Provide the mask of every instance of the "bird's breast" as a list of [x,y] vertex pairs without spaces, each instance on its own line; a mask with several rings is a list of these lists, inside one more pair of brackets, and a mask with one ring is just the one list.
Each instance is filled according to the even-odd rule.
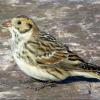
[[42,67],[40,67],[36,65],[32,65],[28,63],[27,64],[24,60],[20,59],[18,59],[15,55],[14,58],[17,64],[22,71],[29,76],[30,76],[37,79],[42,80],[46,81],[44,80],[48,81],[46,80],[55,80],[55,77],[46,72],[46,70],[41,68]]

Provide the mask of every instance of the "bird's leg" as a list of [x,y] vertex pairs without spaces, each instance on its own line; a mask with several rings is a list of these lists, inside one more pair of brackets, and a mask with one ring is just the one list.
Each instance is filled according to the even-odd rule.
[[[37,91],[38,91],[47,87],[50,87],[51,88],[56,86],[57,84],[53,82],[49,81],[42,81],[32,78],[25,80],[22,82],[21,80],[22,85],[23,83],[27,88],[34,89]],[[26,84],[27,85],[25,85],[25,84]]]
[[37,80],[31,77],[31,78],[26,79],[22,80],[19,80],[20,83],[24,84],[28,84],[32,83],[37,82]]
[[47,87],[51,87],[50,88],[58,86],[57,85],[57,84],[53,82],[49,81],[45,82],[43,82],[41,83],[41,87],[37,88],[34,89],[37,91],[38,91]]
[[32,83],[31,81],[31,83],[27,82],[30,83],[26,85],[27,88],[34,89],[36,91],[38,91],[47,87],[50,87],[51,88],[56,86],[57,84],[49,81],[47,82],[40,81],[36,81]]
[[29,80],[24,80],[24,83],[32,83],[37,82],[37,80],[31,77],[32,78],[27,79]]

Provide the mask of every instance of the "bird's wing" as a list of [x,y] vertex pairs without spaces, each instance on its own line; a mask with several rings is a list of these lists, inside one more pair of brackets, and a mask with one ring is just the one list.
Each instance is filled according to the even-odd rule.
[[46,54],[46,52],[42,55],[37,56],[37,60],[36,58],[38,64],[53,64],[58,63],[64,61],[65,62],[66,60],[66,63],[70,64],[77,65],[84,62],[81,58],[73,53],[70,53],[66,51],[53,51],[50,53],[47,52]]
[[[78,70],[84,71],[84,70],[88,72],[89,71],[96,71],[98,68],[94,65],[93,64],[91,65],[87,63],[80,57],[76,54],[69,50],[69,48],[62,44],[58,42],[55,38],[48,34],[44,33],[43,35],[42,33],[42,37],[40,34],[40,37],[38,41],[39,42],[29,41],[28,42],[26,46],[28,50],[29,50],[31,54],[28,54],[31,56],[30,59],[29,58],[30,62],[34,64],[33,60],[34,62],[34,58],[36,62],[36,64],[38,64],[43,67],[48,67],[59,68],[67,70],[76,70],[80,71]],[[33,56],[32,58],[33,54],[37,55],[36,56],[35,59]],[[34,52],[34,48],[36,48],[36,52]]]
[[43,34],[40,36],[41,44],[38,49],[42,52],[40,55],[37,55],[37,59],[36,60],[38,64],[53,64],[58,63],[62,61],[66,61],[66,63],[73,64],[78,64],[84,61],[78,56],[72,52],[67,49],[69,48],[66,48],[63,44],[59,43],[56,39],[49,34],[43,33],[45,34]]

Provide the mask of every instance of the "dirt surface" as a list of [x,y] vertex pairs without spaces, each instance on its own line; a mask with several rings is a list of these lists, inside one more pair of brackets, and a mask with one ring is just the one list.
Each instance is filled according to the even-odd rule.
[[[8,0],[0,0],[0,23],[1,23],[6,20],[17,15],[26,15],[34,19],[37,24],[41,30],[48,32],[53,35],[58,39],[70,47],[70,49],[76,52],[87,61],[89,61],[98,65],[100,65],[100,0]],[[71,79],[67,79],[67,83],[65,84],[59,84],[58,83],[56,87],[47,87],[43,89],[36,91],[36,87],[40,87],[44,84],[41,82],[34,82],[30,81],[30,78],[21,71],[19,69],[13,59],[11,53],[9,44],[10,34],[5,31],[6,30],[2,28],[0,24],[0,100],[100,100],[100,82],[86,82],[89,81],[94,81],[96,80],[79,78]]]

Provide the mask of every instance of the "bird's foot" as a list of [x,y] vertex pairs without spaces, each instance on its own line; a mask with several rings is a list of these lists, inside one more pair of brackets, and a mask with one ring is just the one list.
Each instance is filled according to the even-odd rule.
[[38,81],[33,78],[28,78],[30,79],[20,80],[18,81],[22,84],[28,84],[33,83]]
[[56,83],[50,82],[46,82],[37,81],[33,82],[30,82],[32,83],[28,82],[29,84],[26,85],[26,87],[30,89],[35,89],[33,90],[37,91],[41,90],[45,88],[49,88],[56,87],[58,85]]
[[58,85],[56,83],[50,82],[41,82],[41,85],[39,87],[35,86],[35,90],[38,91],[45,88],[49,88],[56,87]]
[[45,88],[49,88],[56,87],[58,85],[55,83],[50,81],[44,82],[46,81],[40,81],[33,78],[29,78],[31,79],[27,79],[25,80],[20,82],[22,85],[23,83],[23,87],[24,86],[27,88],[31,89],[35,89],[35,91],[38,91]]

